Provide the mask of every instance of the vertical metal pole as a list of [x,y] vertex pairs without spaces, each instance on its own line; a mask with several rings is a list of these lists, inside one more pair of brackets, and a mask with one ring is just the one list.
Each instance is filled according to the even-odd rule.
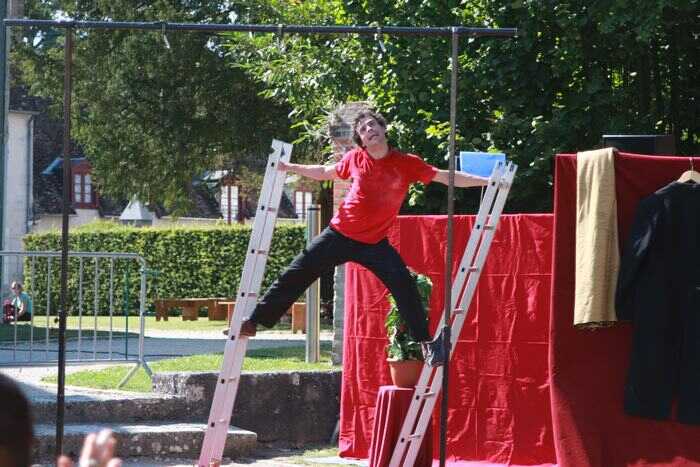
[[149,376],[152,376],[152,371],[146,363],[144,353],[145,314],[147,284],[146,280],[147,268],[146,262],[141,259],[142,263],[140,281],[140,291],[139,295],[140,299],[139,310],[139,324],[140,328],[139,337],[139,350],[138,348],[139,362]]
[[227,223],[230,225],[232,222],[232,186],[228,186],[226,187],[227,195]]
[[77,357],[80,361],[82,358],[82,329],[83,307],[84,303],[83,298],[84,276],[84,258],[80,256],[79,261],[79,267],[78,296],[79,304],[78,327]]
[[452,287],[453,225],[454,199],[455,146],[456,121],[458,61],[459,35],[457,27],[452,27],[452,34],[450,113],[449,161],[447,231],[447,246],[445,266],[445,308],[443,330],[445,355],[447,356],[444,366],[442,385],[442,394],[440,420],[440,467],[444,467],[446,460],[447,418],[449,396],[448,392],[449,382],[449,359],[451,348],[451,318],[452,305],[451,301]]
[[[5,168],[8,139],[8,125],[9,97],[8,60],[9,28],[3,23],[7,16],[7,0],[0,0],[0,18],[3,22],[2,31],[0,35],[0,85],[2,85],[2,91],[0,94],[0,118],[2,126],[0,137],[0,250],[4,250],[4,213],[5,191]],[[3,272],[4,258],[0,256],[0,281],[4,281]]]
[[[36,284],[35,279],[35,256],[32,256],[30,262],[31,266],[31,270],[30,274],[32,291],[30,292],[32,296],[36,296],[35,291],[39,289]],[[31,361],[33,358],[34,328],[35,326],[34,322],[35,316],[34,309],[31,316],[30,333],[29,360]]]
[[50,320],[52,300],[51,301],[52,271],[52,257],[48,256],[47,259],[47,284],[46,288],[47,292],[46,299],[46,325],[45,348],[45,359],[48,360],[48,356],[50,340],[50,326],[51,328]]
[[100,291],[99,286],[99,258],[94,256],[94,270],[93,293],[94,293],[93,302],[93,360],[96,360],[97,336],[98,321],[99,307],[99,295]]
[[[306,344],[305,361],[308,363],[317,363],[320,358],[320,280],[315,280],[307,290],[306,295]],[[320,231],[320,205],[310,205],[307,209],[307,245],[309,245],[315,237],[319,235]]]
[[61,289],[60,296],[61,304],[59,312],[59,338],[58,342],[59,348],[56,433],[55,459],[62,453],[64,421],[65,387],[65,338],[66,318],[68,305],[67,284],[68,273],[69,227],[71,172],[71,163],[70,159],[71,147],[71,107],[72,81],[73,27],[67,27],[65,34],[64,57],[64,80],[63,113],[64,122],[63,141],[63,199],[62,222],[61,269]]
[[109,327],[108,350],[108,359],[112,361],[112,353],[113,331],[113,325],[114,303],[113,296],[114,298],[114,257],[110,257],[110,265],[109,288]]
[[125,263],[124,284],[123,311],[125,322],[125,330],[124,343],[125,347],[124,352],[125,357],[127,360],[129,356],[128,351],[129,327],[129,276],[130,262],[126,261]]

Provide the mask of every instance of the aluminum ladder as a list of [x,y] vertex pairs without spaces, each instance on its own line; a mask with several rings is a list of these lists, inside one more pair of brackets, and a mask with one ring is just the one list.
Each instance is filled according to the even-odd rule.
[[286,175],[286,171],[280,171],[277,167],[279,161],[289,162],[293,145],[274,139],[272,145],[273,152],[269,156],[264,179],[237,294],[235,306],[226,343],[222,368],[217,382],[198,463],[199,467],[207,467],[220,465],[229,430],[230,420],[238,389],[243,361],[247,350],[248,337],[239,335],[243,318],[249,317],[256,305],[263,278]]
[[[507,197],[518,166],[509,162],[506,166],[500,161],[495,167],[489,179],[488,186],[481,204],[452,288],[451,301],[453,305],[451,329],[452,346],[448,360],[452,357],[454,343],[460,334],[472,299]],[[436,402],[441,390],[442,378],[444,366],[434,368],[424,365],[390,461],[389,467],[413,467],[421,445]],[[438,329],[437,334],[443,331]]]

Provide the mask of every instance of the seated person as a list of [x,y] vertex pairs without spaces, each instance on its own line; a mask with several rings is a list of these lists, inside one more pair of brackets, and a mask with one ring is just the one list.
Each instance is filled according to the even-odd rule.
[[32,302],[31,298],[27,293],[23,291],[23,287],[20,282],[14,281],[11,286],[14,296],[10,302],[11,306],[4,306],[4,318],[6,322],[17,321],[31,321],[32,307]]

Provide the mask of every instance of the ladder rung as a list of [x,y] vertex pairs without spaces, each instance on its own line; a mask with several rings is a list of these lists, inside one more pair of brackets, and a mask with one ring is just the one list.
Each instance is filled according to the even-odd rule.
[[270,212],[277,212],[277,209],[273,207],[268,207],[267,211]]
[[454,315],[455,314],[461,314],[467,311],[463,308],[457,308],[453,310]]
[[492,230],[496,227],[492,225],[485,225],[484,228],[484,230]]
[[473,267],[469,267],[468,270],[470,272],[477,272],[481,269],[480,268],[476,266],[471,266]]
[[414,434],[409,435],[409,439],[419,439],[423,437],[425,435],[423,434],[414,433]]
[[262,255],[267,255],[267,250],[260,250],[252,249],[251,252],[251,254],[257,254],[255,253]]
[[218,381],[222,384],[226,384],[225,383],[229,382],[229,383],[237,380],[239,378],[234,375],[229,377],[222,378]]
[[435,397],[436,393],[432,391],[424,393],[420,394],[419,393],[419,397],[424,398],[428,398]]
[[258,294],[255,292],[241,292],[241,296],[244,297],[246,296],[251,297],[257,297]]

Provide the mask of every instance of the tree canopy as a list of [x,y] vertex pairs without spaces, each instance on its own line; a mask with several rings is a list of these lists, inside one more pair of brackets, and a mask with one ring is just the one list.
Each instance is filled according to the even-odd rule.
[[[699,13],[698,0],[644,0],[538,2],[505,0],[368,2],[363,0],[302,2],[265,1],[268,8],[248,13],[252,22],[380,25],[517,27],[521,33],[517,39],[463,38],[460,42],[457,135],[457,150],[500,150],[520,166],[508,208],[513,211],[551,210],[552,155],[597,147],[603,134],[674,134],[679,155],[697,153],[700,146],[698,107],[697,51],[700,38],[693,29]],[[312,135],[331,106],[350,100],[369,100],[393,122],[390,134],[398,147],[416,152],[437,166],[446,167],[445,157],[449,134],[449,58],[451,50],[448,38],[382,36],[382,43],[367,37],[297,36],[278,39],[268,36],[245,37],[238,35],[228,41],[232,59],[245,61],[244,68],[265,86],[265,96],[293,107],[292,119]],[[444,188],[431,185],[424,194],[419,186],[411,194],[409,211],[444,212]],[[458,189],[458,207],[470,210],[476,199]]]
[[[135,196],[144,201],[161,203],[178,214],[188,209],[193,182],[206,171],[217,169],[256,170],[264,167],[272,138],[292,139],[287,116],[289,108],[283,105],[275,105],[259,96],[263,86],[226,60],[218,37],[197,33],[170,33],[117,30],[78,30],[75,35],[73,136],[93,165],[93,173],[101,193],[125,200]],[[169,1],[135,2],[123,0],[99,0],[78,2],[63,0],[35,0],[27,2],[27,15],[35,18],[68,17],[75,19],[139,21],[200,22],[216,23],[229,22],[230,1]],[[14,57],[20,71],[18,83],[27,85],[31,93],[51,98],[57,111],[62,101],[63,83],[63,31],[33,28],[22,32],[26,40],[15,48]]]
[[[516,39],[462,38],[460,42],[457,135],[457,150],[499,150],[520,165],[508,207],[512,211],[551,210],[552,157],[557,153],[597,148],[603,134],[674,134],[679,155],[697,153],[700,146],[697,65],[699,0],[640,0],[535,2],[523,0],[416,1],[316,0],[165,1],[141,2],[95,0],[75,3],[64,0],[32,0],[35,15],[47,16],[62,8],[71,18],[226,22],[234,12],[238,23],[309,24],[517,27],[522,34]],[[329,111],[347,101],[370,101],[392,121],[390,136],[397,147],[420,154],[432,164],[445,168],[449,132],[450,42],[446,37],[388,37],[231,33],[213,37],[186,33],[168,34],[170,49],[165,48],[162,33],[81,32],[76,55],[77,138],[91,157],[103,191],[177,203],[195,175],[220,161],[246,160],[281,132],[308,144],[301,160],[323,160],[323,133]],[[60,49],[48,47],[49,35],[20,49],[21,69],[34,91],[60,96]],[[445,188],[414,186],[405,210],[409,212],[444,212]],[[479,195],[457,190],[457,210],[471,211]]]

